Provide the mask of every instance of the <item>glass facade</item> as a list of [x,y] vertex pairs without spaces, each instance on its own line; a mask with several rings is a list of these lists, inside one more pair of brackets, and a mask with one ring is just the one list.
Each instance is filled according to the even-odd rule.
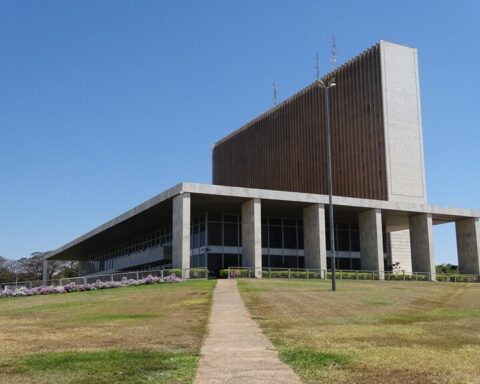
[[[206,267],[211,271],[216,271],[230,267],[242,266],[241,216],[237,214],[223,213],[205,213],[192,218],[191,233],[191,267]],[[304,245],[303,222],[302,218],[263,216],[261,220],[262,224],[262,267],[267,268],[304,268]],[[339,223],[335,224],[335,240],[337,255],[336,262],[337,268],[346,269],[361,269],[360,260],[360,245],[358,224]],[[327,244],[327,252],[330,251],[330,231],[327,224],[326,232]],[[327,267],[331,268],[330,257],[327,256]]]
[[206,267],[211,271],[216,271],[230,267],[234,267],[241,266],[241,217],[239,214],[221,213],[206,213],[192,217],[191,234],[191,257],[190,264],[192,268],[197,267]]
[[154,251],[157,247],[171,246],[172,236],[171,227],[166,227],[132,239],[114,246],[100,251],[95,254],[87,261],[81,262],[80,274],[90,274],[102,272],[116,271],[140,264],[155,264],[160,267],[164,264],[169,264],[172,260],[158,260],[162,253]]
[[[242,267],[242,240],[241,215],[233,213],[204,213],[191,218],[190,255],[190,268],[206,267],[213,272],[230,267]],[[90,259],[81,263],[81,274],[88,274],[145,268],[171,268],[172,227],[165,227],[98,252]],[[262,267],[267,268],[304,268],[304,239],[302,218],[262,216],[261,220],[262,240]],[[336,260],[337,268],[347,270],[361,270],[359,229],[357,224],[337,223],[335,227]],[[326,231],[327,249],[327,268],[331,268],[330,252],[330,230],[327,223]],[[384,239],[385,247],[388,242]]]

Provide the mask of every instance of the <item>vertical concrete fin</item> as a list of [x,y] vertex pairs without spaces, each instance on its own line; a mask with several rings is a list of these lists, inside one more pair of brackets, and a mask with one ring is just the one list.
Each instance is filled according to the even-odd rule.
[[456,230],[457,248],[459,267],[460,273],[471,274],[480,274],[480,262],[479,258],[480,250],[480,224],[478,218],[469,218],[460,220],[455,223]]
[[184,269],[190,267],[190,230],[191,208],[191,200],[190,193],[182,193],[173,197],[172,239],[172,264],[173,268],[179,268]]
[[327,270],[327,265],[326,236],[325,231],[325,209],[323,204],[313,204],[303,209],[304,243],[305,268],[310,269],[314,269]]
[[261,228],[261,199],[252,199],[242,203],[242,251],[243,249],[242,262],[243,266],[247,267],[262,268],[262,251]]
[[360,244],[361,266],[363,270],[380,271],[380,278],[383,278],[384,266],[383,244],[382,227],[382,217],[380,209],[370,209],[360,213],[359,216]]

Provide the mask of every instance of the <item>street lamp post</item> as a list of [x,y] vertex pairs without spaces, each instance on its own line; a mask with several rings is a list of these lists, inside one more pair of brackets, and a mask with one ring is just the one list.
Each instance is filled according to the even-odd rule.
[[336,291],[336,257],[334,235],[335,231],[334,228],[333,205],[333,187],[332,164],[332,152],[331,135],[330,102],[330,89],[336,86],[335,78],[331,78],[326,85],[322,80],[317,80],[317,82],[325,92],[325,120],[326,130],[327,152],[327,174],[328,182],[329,204],[329,219],[330,237],[332,280],[332,291]]

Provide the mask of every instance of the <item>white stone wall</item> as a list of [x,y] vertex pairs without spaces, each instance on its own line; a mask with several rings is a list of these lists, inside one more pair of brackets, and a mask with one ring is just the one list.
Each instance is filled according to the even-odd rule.
[[390,241],[390,251],[392,260],[392,264],[399,263],[398,270],[408,272],[412,272],[412,262],[411,255],[410,238],[410,234],[409,229],[404,229],[406,230],[397,231],[389,233]]
[[417,49],[381,41],[380,45],[381,49],[383,100],[385,131],[388,191],[388,200],[392,201],[422,203],[426,202],[423,147],[417,56]]

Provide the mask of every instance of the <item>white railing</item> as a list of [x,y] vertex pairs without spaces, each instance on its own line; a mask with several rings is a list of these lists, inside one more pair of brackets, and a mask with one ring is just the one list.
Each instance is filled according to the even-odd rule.
[[[336,276],[337,280],[375,280],[398,281],[422,281],[464,283],[480,283],[480,275],[468,274],[446,274],[440,273],[393,271],[349,270],[336,270]],[[331,279],[332,275],[331,270],[319,269],[279,268],[229,267],[225,273],[221,273],[221,277],[234,278],[273,278],[296,279]]]

